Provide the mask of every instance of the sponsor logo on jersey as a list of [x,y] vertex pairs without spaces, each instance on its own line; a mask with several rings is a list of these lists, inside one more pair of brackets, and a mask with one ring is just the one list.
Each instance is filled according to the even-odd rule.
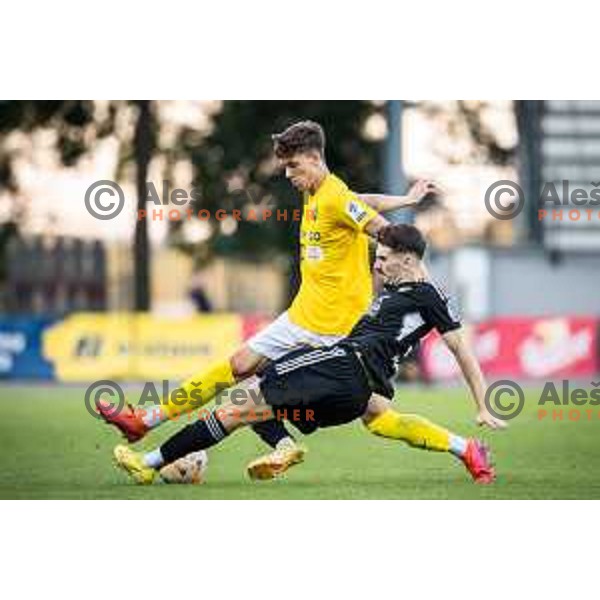
[[305,256],[307,260],[317,261],[323,259],[323,251],[320,246],[306,245]]
[[346,211],[349,216],[359,225],[366,217],[367,213],[363,206],[357,201],[353,200],[348,203]]

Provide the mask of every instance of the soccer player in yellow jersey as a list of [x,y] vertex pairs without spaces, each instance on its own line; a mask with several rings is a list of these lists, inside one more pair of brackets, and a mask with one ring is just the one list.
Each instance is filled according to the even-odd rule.
[[[299,347],[332,345],[349,332],[372,300],[372,279],[369,267],[368,236],[376,237],[389,223],[378,212],[414,205],[435,187],[431,183],[419,182],[409,192],[408,196],[358,195],[351,191],[344,182],[328,170],[325,160],[325,137],[322,129],[316,122],[304,121],[292,125],[282,133],[273,136],[275,154],[292,185],[304,194],[304,207],[300,231],[301,261],[301,286],[289,309],[247,342],[229,358],[206,367],[182,384],[186,404],[169,399],[160,411],[140,411],[132,408],[117,414],[108,403],[100,402],[97,409],[108,422],[117,426],[130,442],[138,441],[151,429],[173,416],[195,410],[212,400],[216,393],[253,375],[270,360],[274,360]],[[270,432],[268,422],[256,425],[254,430],[277,450],[285,463],[301,460],[302,451],[294,444],[281,423],[272,419]],[[429,422],[416,423],[413,417],[409,427],[399,427],[397,419],[382,419],[389,427],[381,427],[377,434],[404,439],[412,437],[420,440],[427,438]],[[380,412],[392,411],[385,406]]]

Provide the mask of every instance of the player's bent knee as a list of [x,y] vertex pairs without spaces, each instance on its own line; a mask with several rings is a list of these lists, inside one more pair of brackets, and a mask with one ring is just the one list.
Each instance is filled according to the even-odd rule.
[[263,357],[256,353],[246,346],[243,346],[233,354],[229,360],[231,366],[231,370],[234,376],[238,381],[249,377],[255,374],[262,362]]

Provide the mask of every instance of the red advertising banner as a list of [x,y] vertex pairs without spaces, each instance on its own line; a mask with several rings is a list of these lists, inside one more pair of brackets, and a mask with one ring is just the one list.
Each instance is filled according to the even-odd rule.
[[[468,333],[485,375],[529,378],[584,377],[598,373],[597,338],[598,320],[586,317],[565,317],[561,318],[501,318],[487,321],[472,327]],[[434,381],[454,379],[459,376],[459,368],[437,332],[432,332],[421,346],[421,367],[426,378]]]

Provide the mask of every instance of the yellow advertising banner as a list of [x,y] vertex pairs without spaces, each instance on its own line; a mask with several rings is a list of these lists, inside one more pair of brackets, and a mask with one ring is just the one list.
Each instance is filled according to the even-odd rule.
[[85,381],[103,379],[157,380],[166,379],[184,379],[214,360],[226,357],[242,343],[243,325],[241,316],[233,314],[200,315],[183,319],[161,318],[141,313],[117,313],[109,314],[87,313],[76,313],[46,329],[43,335],[43,353],[45,358],[53,364],[56,378],[63,381]]

